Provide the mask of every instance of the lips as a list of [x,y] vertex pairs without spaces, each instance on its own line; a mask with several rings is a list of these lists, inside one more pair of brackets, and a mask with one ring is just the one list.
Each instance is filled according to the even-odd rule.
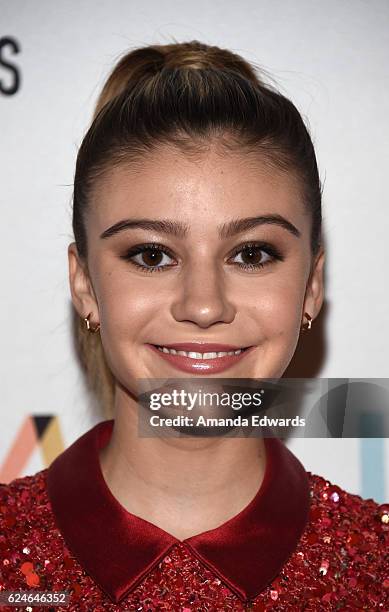
[[[189,373],[193,373],[201,375],[214,374],[221,372],[228,369],[242,360],[254,347],[244,347],[215,343],[177,343],[173,344],[155,345],[148,344],[149,348],[159,355],[158,356],[166,361],[176,369]],[[188,356],[181,354],[173,354],[169,352],[163,352],[163,348],[178,351],[184,351],[192,354],[192,356]],[[211,357],[209,353],[230,353],[237,351],[241,351],[237,354],[233,354]],[[205,359],[196,357],[195,353],[200,353],[207,356]]]

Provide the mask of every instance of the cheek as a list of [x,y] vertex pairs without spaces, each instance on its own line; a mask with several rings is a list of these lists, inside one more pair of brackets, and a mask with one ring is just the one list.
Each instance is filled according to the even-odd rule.
[[111,338],[116,338],[129,340],[134,339],[140,334],[145,326],[156,314],[159,308],[159,296],[152,289],[152,279],[148,282],[138,283],[124,274],[115,273],[106,277],[106,282],[101,284],[99,295],[99,309],[101,326]]
[[109,274],[101,275],[98,290],[99,313],[101,326],[100,333],[102,344],[107,362],[116,379],[122,383],[126,388],[136,390],[135,378],[145,374],[142,369],[142,356],[139,352],[139,347],[151,323],[155,318],[161,306],[158,301],[161,297],[152,290],[152,281],[139,283],[124,273],[115,271]]
[[285,282],[280,284],[272,283],[267,286],[263,284],[255,299],[251,299],[246,305],[246,319],[248,323],[246,328],[251,330],[250,336],[258,346],[256,353],[253,360],[254,377],[275,378],[281,377],[291,361],[296,350],[300,333],[301,313],[304,296],[304,284]]
[[278,340],[282,343],[293,343],[298,335],[301,319],[301,314],[304,298],[305,286],[304,279],[295,277],[278,279],[269,276],[267,280],[263,278],[256,286],[253,284],[242,305],[246,311],[251,324],[257,328],[260,339],[265,340]]
[[107,360],[111,363],[117,360],[119,355],[127,355],[129,351],[133,351],[133,345],[155,312],[156,305],[153,299],[153,295],[148,288],[147,283],[143,284],[143,292],[138,284],[124,270],[106,269],[102,265],[97,275],[94,286],[98,304],[100,323],[100,334]]

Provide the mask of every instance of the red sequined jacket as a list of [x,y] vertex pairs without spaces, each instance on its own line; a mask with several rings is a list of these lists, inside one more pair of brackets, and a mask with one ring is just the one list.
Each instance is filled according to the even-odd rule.
[[4,604],[2,610],[41,610],[46,612],[155,611],[192,612],[196,611],[255,610],[324,611],[389,610],[389,504],[379,505],[372,500],[348,493],[319,476],[307,472],[292,452],[278,438],[265,438],[267,460],[264,480],[257,494],[245,509],[221,526],[181,541],[149,522],[129,513],[115,498],[106,484],[100,467],[99,451],[110,439],[113,420],[101,422],[79,438],[53,461],[49,468],[0,486],[0,598],[10,591],[21,591],[27,595],[51,591],[68,591],[68,605],[42,605],[36,601],[17,607]]

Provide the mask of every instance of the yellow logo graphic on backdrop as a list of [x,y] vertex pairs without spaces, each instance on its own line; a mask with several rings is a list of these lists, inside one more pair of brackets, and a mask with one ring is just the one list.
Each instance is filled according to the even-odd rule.
[[58,416],[54,415],[28,415],[17,432],[13,442],[6,455],[0,468],[0,482],[7,484],[12,480],[21,476],[30,458],[35,450],[39,447],[42,458],[42,469],[48,467],[55,458],[64,450],[64,446],[59,423]]

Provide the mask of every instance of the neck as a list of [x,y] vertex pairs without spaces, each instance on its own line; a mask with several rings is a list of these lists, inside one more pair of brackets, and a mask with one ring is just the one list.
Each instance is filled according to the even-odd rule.
[[114,426],[109,444],[100,452],[100,461],[104,478],[113,495],[126,510],[148,521],[181,540],[217,527],[237,514],[248,505],[260,488],[264,475],[266,459],[263,438],[203,437],[166,437],[140,438],[138,432],[138,407],[135,401],[122,391],[116,394]]

